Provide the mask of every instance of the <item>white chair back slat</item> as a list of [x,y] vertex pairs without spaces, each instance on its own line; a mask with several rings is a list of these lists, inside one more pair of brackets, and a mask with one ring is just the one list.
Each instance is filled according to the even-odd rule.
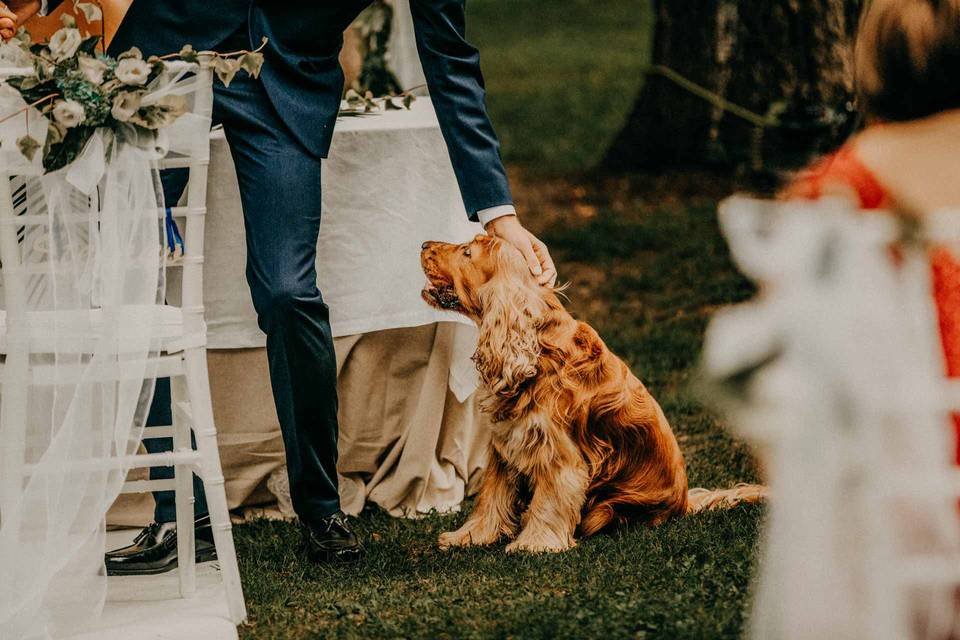
[[[184,256],[178,261],[182,269],[181,300],[182,308],[203,309],[203,263],[209,156],[209,135],[195,141],[194,153],[187,159],[186,166],[189,172],[189,179],[184,198],[186,206],[180,207],[173,214],[184,214],[185,225],[184,236],[189,239],[184,248]],[[212,81],[212,69],[205,64],[198,72],[198,80],[202,87],[211,87],[210,91],[204,90],[198,91],[194,97],[194,113],[199,117],[208,119],[212,117],[213,104]],[[188,335],[192,333],[206,333],[202,315],[193,314],[189,318],[185,317],[185,331]]]

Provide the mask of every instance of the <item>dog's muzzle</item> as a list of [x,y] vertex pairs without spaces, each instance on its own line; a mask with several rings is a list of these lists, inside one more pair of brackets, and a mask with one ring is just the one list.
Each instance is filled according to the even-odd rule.
[[[433,248],[444,243],[428,241],[422,244],[421,265],[427,277],[427,282],[422,292],[423,296],[441,308],[449,310],[456,310],[460,308],[460,302],[452,284],[443,282],[438,283],[434,280],[439,279],[436,275],[435,258]],[[432,272],[435,277],[430,277]]]
[[423,291],[423,293],[431,298],[439,307],[449,310],[456,310],[460,308],[460,301],[452,285],[442,285],[438,286],[429,281]]

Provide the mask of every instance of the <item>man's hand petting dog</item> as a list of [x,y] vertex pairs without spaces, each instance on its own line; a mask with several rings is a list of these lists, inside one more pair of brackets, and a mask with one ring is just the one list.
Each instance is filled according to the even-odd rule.
[[519,249],[532,273],[540,285],[553,288],[557,279],[557,271],[546,245],[534,235],[525,229],[514,214],[493,219],[485,227],[489,235],[504,240]]

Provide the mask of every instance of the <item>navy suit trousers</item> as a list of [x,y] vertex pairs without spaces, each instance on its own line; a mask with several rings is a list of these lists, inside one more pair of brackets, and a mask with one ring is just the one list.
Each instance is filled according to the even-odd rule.
[[[285,447],[293,507],[302,521],[313,522],[340,509],[336,469],[338,424],[337,420],[336,363],[327,307],[316,284],[315,258],[321,218],[321,159],[307,151],[278,116],[261,83],[240,73],[227,88],[215,82],[214,120],[223,125],[237,172],[244,215],[247,250],[246,274],[260,328],[265,332],[272,389]],[[148,424],[170,424],[169,381],[159,381]],[[155,517],[158,522],[175,521],[174,492],[157,492]],[[183,188],[185,176],[183,171],[164,176],[164,190],[168,205],[176,202]],[[152,452],[170,450],[171,439],[145,440],[146,448]],[[195,480],[197,516],[207,512],[201,484]],[[171,477],[171,468],[156,468],[150,477]]]

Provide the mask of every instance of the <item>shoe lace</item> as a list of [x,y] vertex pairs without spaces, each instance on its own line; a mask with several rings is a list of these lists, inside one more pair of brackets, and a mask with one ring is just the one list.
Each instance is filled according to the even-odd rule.
[[319,529],[324,533],[328,533],[335,529],[339,531],[341,534],[348,535],[352,533],[344,514],[340,513],[336,513],[321,520]]
[[154,522],[146,527],[144,527],[134,540],[135,544],[140,542],[149,536],[155,536],[161,525],[156,522]]

